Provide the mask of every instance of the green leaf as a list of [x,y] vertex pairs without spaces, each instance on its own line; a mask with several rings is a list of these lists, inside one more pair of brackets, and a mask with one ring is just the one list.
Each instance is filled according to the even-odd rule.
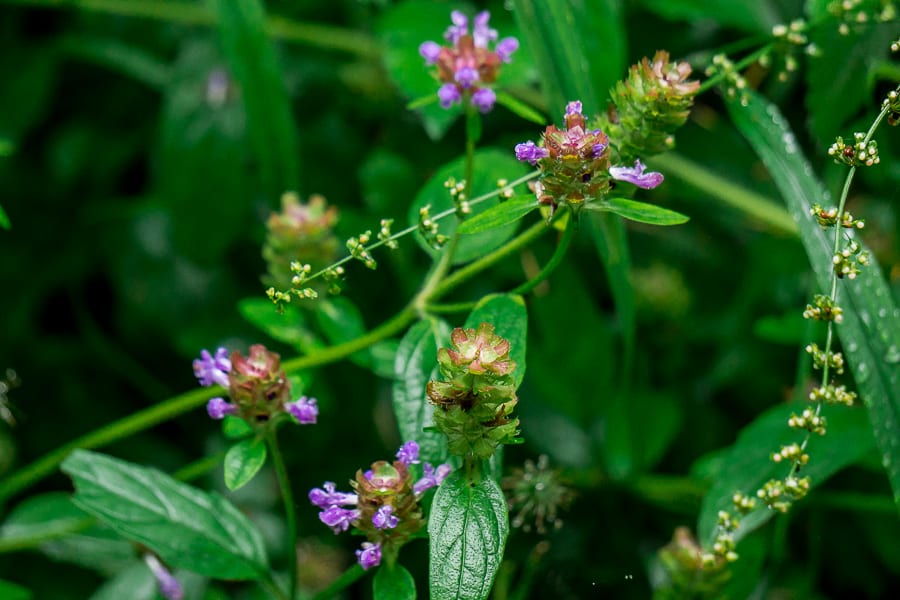
[[227,439],[236,440],[246,437],[253,433],[252,427],[242,418],[231,415],[226,415],[222,423],[223,434]]
[[493,581],[502,559],[508,531],[508,518],[506,501],[498,485],[490,477],[472,482],[458,469],[438,487],[433,501],[428,526],[430,549],[430,587],[433,600],[480,600],[488,597]]
[[7,600],[30,600],[33,596],[32,592],[28,589],[14,583],[3,580],[0,580],[0,598]]
[[[858,280],[839,282],[839,302],[844,310],[844,320],[836,329],[859,391],[868,411],[873,431],[894,495],[895,502],[900,506],[900,447],[897,443],[897,433],[900,429],[900,312],[892,300],[891,289],[884,279],[881,268],[873,258]],[[801,240],[809,257],[820,289],[830,290],[832,275],[832,242],[809,214],[811,204],[826,198],[826,192],[797,146],[793,135],[777,108],[755,94],[747,94],[748,106],[727,105],[733,121],[766,165],[800,229]]]
[[[472,198],[497,190],[497,181],[501,179],[514,180],[528,173],[527,166],[517,161],[512,150],[488,149],[476,150],[473,162]],[[444,183],[451,175],[458,181],[465,179],[464,157],[443,166],[420,190],[410,208],[408,218],[410,225],[418,225],[420,216],[420,209],[429,204],[431,216],[455,207]],[[454,258],[454,264],[467,262],[499,247],[514,234],[516,227],[515,222],[502,227],[463,237],[459,241]],[[458,218],[451,214],[438,222],[439,233],[451,237],[457,228]],[[490,200],[473,206],[469,218],[473,218],[493,205]],[[425,242],[420,233],[416,233],[416,239],[425,250],[434,256],[438,252]]]
[[7,230],[11,230],[11,222],[7,214],[0,204],[0,227]]
[[27,499],[13,509],[0,528],[0,545],[5,550],[31,546],[37,541],[56,538],[73,531],[77,531],[93,521],[91,517],[73,504],[68,494],[58,492],[39,495]]
[[[367,330],[358,307],[349,299],[343,296],[320,301],[317,305],[316,315],[318,323],[330,344],[335,345],[357,338],[365,334]],[[393,377],[393,347],[386,342],[380,342],[374,346],[352,354],[350,358],[355,364],[371,370],[381,377],[389,378]]]
[[605,111],[608,90],[625,74],[627,55],[627,44],[622,2],[618,0],[596,0],[592,2],[547,2],[543,0],[515,0],[513,12],[523,36],[523,43],[534,57],[551,114],[561,116],[568,101],[581,100],[588,115]]
[[263,439],[257,438],[251,438],[239,442],[231,447],[226,454],[224,461],[224,480],[227,488],[232,491],[239,489],[250,481],[264,465],[267,457],[267,447]]
[[720,25],[733,27],[752,33],[770,33],[772,26],[782,21],[781,16],[769,0],[642,0],[642,4],[649,10],[665,18],[693,22],[700,20],[711,20]]
[[[742,430],[737,440],[725,456],[722,470],[716,476],[712,487],[704,498],[698,520],[698,535],[702,544],[710,543],[715,536],[718,511],[723,510],[733,512],[732,497],[737,491],[752,496],[760,486],[771,478],[783,479],[790,469],[790,465],[774,463],[770,458],[771,453],[777,451],[781,445],[801,441],[801,434],[788,427],[787,421],[791,413],[800,413],[807,404],[803,403],[780,404],[767,411]],[[826,436],[812,435],[807,448],[811,460],[803,469],[803,476],[809,476],[813,487],[820,485],[829,477],[841,469],[857,461],[875,447],[863,409],[840,406],[827,406],[824,414],[829,425]],[[762,506],[742,518],[735,539],[739,539],[759,527],[777,513]]]
[[259,297],[242,299],[238,304],[238,310],[247,321],[275,340],[285,343],[304,353],[310,353],[320,348],[324,345],[311,330],[300,308],[293,305],[285,305],[283,314],[278,314],[275,306],[270,300]]
[[674,211],[650,204],[622,198],[610,198],[602,203],[588,203],[583,207],[587,210],[602,212],[611,212],[629,220],[656,225],[675,225],[687,222],[690,218]]
[[153,574],[145,563],[139,562],[126,569],[97,589],[89,600],[120,600],[124,598],[131,600],[157,600],[158,584]]
[[263,184],[272,197],[278,197],[284,190],[296,190],[299,184],[297,157],[299,153],[295,122],[274,47],[266,33],[266,14],[261,0],[234,2],[227,0],[214,0],[213,5],[218,18],[221,42],[231,70],[240,85],[250,139],[260,167]]
[[479,302],[468,316],[465,324],[465,328],[477,328],[483,322],[493,324],[496,334],[510,341],[510,355],[517,365],[514,374],[517,387],[521,384],[525,374],[526,366],[526,351],[528,316],[523,298],[519,295],[505,294],[495,294],[486,296]]
[[525,216],[540,207],[535,196],[526,194],[513,197],[499,204],[492,206],[483,212],[461,223],[456,231],[461,234],[473,234],[494,229],[515,223]]
[[148,547],[172,567],[185,569],[218,579],[235,580],[256,579],[266,576],[268,564],[261,536],[257,528],[232,504],[215,492],[204,492],[178,481],[155,469],[142,467],[101,454],[83,450],[75,450],[62,464],[62,470],[73,478],[76,487],[75,504],[107,524],[124,537]]
[[397,350],[394,366],[394,381],[392,389],[393,407],[402,439],[406,441],[415,440],[419,443],[421,460],[436,465],[445,461],[448,455],[446,436],[440,432],[422,430],[434,425],[433,417],[434,407],[426,398],[427,381],[438,379],[437,350],[448,343],[451,328],[444,321],[431,317],[416,323],[403,337]]
[[373,597],[382,600],[415,600],[416,596],[415,582],[411,574],[400,564],[380,566],[373,579]]
[[496,93],[497,99],[497,103],[505,107],[515,114],[526,120],[541,126],[545,126],[548,122],[545,116],[535,109],[523,102],[505,92],[500,91]]

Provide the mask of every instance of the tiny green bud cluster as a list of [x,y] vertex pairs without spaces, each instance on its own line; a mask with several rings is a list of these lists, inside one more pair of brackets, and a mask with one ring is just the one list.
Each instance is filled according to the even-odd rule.
[[808,477],[798,478],[792,474],[782,480],[780,479],[772,479],[766,482],[757,492],[757,496],[765,505],[771,509],[785,514],[790,508],[794,501],[802,499],[808,492],[810,488],[810,481]]
[[369,230],[357,237],[352,237],[347,240],[346,245],[352,257],[362,262],[368,268],[373,270],[377,268],[377,264],[371,254],[366,247],[371,240],[371,231]]
[[708,566],[712,566],[718,563],[723,559],[728,562],[733,562],[738,559],[738,555],[735,550],[737,545],[734,539],[734,534],[740,525],[740,521],[736,518],[732,517],[730,513],[724,510],[718,512],[717,519],[717,534],[712,546],[711,552],[705,552],[702,557],[703,562]]
[[448,189],[450,195],[456,207],[456,214],[461,219],[471,214],[471,208],[466,195],[465,191],[467,184],[466,180],[458,181],[452,175],[444,183],[444,187]]
[[779,451],[771,454],[770,457],[773,462],[778,463],[785,461],[793,462],[802,465],[806,465],[809,460],[809,455],[805,453],[799,444],[793,443],[788,445],[783,445]]
[[854,140],[852,144],[845,143],[844,139],[840,136],[837,137],[835,142],[829,147],[828,152],[830,156],[834,157],[835,163],[842,163],[852,167],[871,166],[880,162],[878,154],[877,142],[874,140],[866,140],[865,134],[857,131],[854,135]]
[[[887,121],[889,125],[896,126],[900,121],[900,88],[889,91],[882,104],[882,109],[888,109]],[[892,43],[891,48],[893,52],[897,52],[894,47],[900,42],[899,40]]]
[[789,428],[802,429],[820,435],[825,435],[827,427],[827,422],[824,416],[820,416],[814,408],[806,407],[800,415],[792,414],[788,421]]
[[856,392],[848,391],[844,385],[836,386],[832,384],[828,384],[819,387],[810,392],[809,397],[810,401],[819,403],[830,404],[838,404],[848,406],[852,406],[857,397]]
[[[723,589],[729,578],[728,561],[725,555],[728,551],[721,555],[705,551],[701,548],[687,528],[681,526],[675,530],[672,541],[660,550],[659,557],[666,579],[655,591],[654,596],[664,599],[701,598],[718,598],[723,596]],[[728,545],[724,537],[719,546],[723,549]]]
[[381,219],[379,232],[377,236],[378,240],[384,243],[389,249],[393,250],[397,248],[398,244],[396,240],[391,238],[392,234],[391,231],[391,227],[393,224],[393,219]]
[[823,369],[826,365],[837,374],[843,374],[844,370],[844,359],[842,353],[838,352],[827,351],[820,349],[816,343],[810,343],[805,347],[806,352],[812,356],[814,369],[819,370]]
[[514,193],[513,188],[509,184],[508,179],[502,178],[497,180],[497,186],[500,190],[498,199],[501,202],[513,197]]
[[843,321],[843,309],[835,303],[831,296],[816,293],[813,304],[808,304],[803,314],[804,318],[822,321],[832,321],[839,324]]
[[846,210],[839,215],[836,206],[826,209],[816,202],[810,209],[810,214],[814,216],[821,227],[826,228],[840,224],[841,227],[849,229],[862,229],[866,226],[864,220],[856,219]]
[[490,458],[501,444],[514,443],[517,438],[519,420],[510,416],[517,402],[516,387],[512,374],[516,365],[509,355],[510,343],[494,333],[493,324],[481,323],[477,329],[455,328],[451,334],[451,348],[441,348],[438,354],[438,362],[443,381],[430,381],[427,385],[427,397],[436,407],[434,418],[436,428],[447,436],[450,454],[484,460]]
[[865,0],[835,0],[827,5],[827,11],[841,22],[837,31],[842,35],[849,35],[852,25],[863,25],[871,22],[882,23],[895,20],[898,15],[897,8],[893,0],[885,0],[877,3]]
[[709,76],[720,74],[724,77],[723,87],[725,96],[730,100],[738,100],[742,106],[747,106],[749,101],[746,93],[747,83],[733,62],[725,54],[718,54],[713,57],[711,64],[706,70],[706,75]]
[[863,250],[861,245],[854,240],[850,240],[848,244],[841,250],[834,255],[832,261],[834,271],[838,278],[847,278],[851,280],[855,279],[861,272],[861,267],[870,265],[870,256],[868,252]]
[[439,232],[438,224],[432,217],[430,211],[430,204],[419,209],[418,230],[426,242],[433,248],[438,249],[442,247],[447,241],[447,237]]

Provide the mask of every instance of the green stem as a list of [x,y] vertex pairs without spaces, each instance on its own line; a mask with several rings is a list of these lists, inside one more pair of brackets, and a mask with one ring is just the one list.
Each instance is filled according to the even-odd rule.
[[508,293],[515,294],[524,294],[530,291],[549,277],[562,261],[574,237],[574,234],[577,229],[577,220],[574,216],[570,214],[564,231],[562,237],[550,259],[536,276],[520,285]]
[[[738,72],[742,70],[755,62],[760,58],[771,50],[773,44],[769,43],[735,63],[733,66],[734,71]],[[721,71],[711,77],[705,80],[700,86],[697,91],[697,95],[704,93],[722,81],[728,74]]]
[[272,457],[274,466],[281,491],[284,505],[288,529],[288,535],[290,547],[288,554],[289,565],[288,570],[289,575],[288,598],[294,598],[296,594],[298,561],[297,554],[297,547],[298,533],[295,504],[290,481],[282,454],[277,439],[277,432],[273,428],[266,436],[269,452]]
[[326,588],[315,595],[311,600],[329,600],[333,598],[345,589],[363,577],[367,573],[360,565],[356,564],[346,571]]
[[[8,4],[16,4],[35,7],[58,8],[71,8],[128,17],[144,18],[188,25],[215,27],[217,22],[214,12],[202,3],[153,0],[4,0]],[[381,52],[379,44],[367,35],[351,30],[324,25],[297,22],[278,16],[269,16],[266,23],[266,33],[275,39],[306,44],[325,49],[345,52],[368,58],[379,59]]]

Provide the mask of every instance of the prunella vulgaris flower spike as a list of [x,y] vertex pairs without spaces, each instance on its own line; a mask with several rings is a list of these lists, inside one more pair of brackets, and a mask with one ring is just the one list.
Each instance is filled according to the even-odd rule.
[[[509,356],[510,345],[508,341],[495,334],[493,326],[483,322],[477,329],[456,328],[451,334],[451,348],[442,348],[437,355],[443,381],[429,381],[427,388],[428,397],[437,408],[434,413],[435,426],[448,437],[448,448],[452,454],[464,457],[489,458],[501,444],[512,442],[516,438],[519,421],[509,417],[517,402],[513,372],[516,364]],[[426,469],[426,475],[436,475]]]
[[519,45],[517,38],[508,37],[498,41],[498,32],[489,26],[489,11],[478,13],[473,20],[471,34],[469,28],[469,19],[461,11],[452,11],[451,24],[444,36],[449,45],[443,46],[433,41],[423,42],[419,47],[419,53],[428,65],[436,65],[436,77],[442,84],[438,91],[439,104],[447,110],[459,102],[467,102],[483,113],[490,112],[496,101],[496,94],[491,87],[497,79],[501,64],[510,62]]

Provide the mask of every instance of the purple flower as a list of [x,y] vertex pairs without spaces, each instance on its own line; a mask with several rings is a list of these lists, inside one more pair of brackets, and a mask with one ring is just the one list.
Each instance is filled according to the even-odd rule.
[[475,16],[473,27],[473,39],[475,48],[487,48],[488,42],[497,40],[498,35],[497,31],[490,28],[488,24],[490,17],[489,11],[484,11]]
[[369,469],[364,472],[364,476],[367,480],[371,481],[374,476],[374,473],[372,469]]
[[335,505],[324,510],[319,513],[319,520],[330,527],[337,534],[348,529],[352,521],[358,519],[360,515],[360,511],[356,509],[345,509]]
[[363,542],[361,550],[356,550],[357,560],[360,565],[365,570],[379,565],[381,560],[381,547],[380,543]]
[[427,65],[432,65],[436,63],[441,51],[441,46],[435,42],[431,41],[425,41],[419,47],[419,53],[425,60]]
[[285,404],[285,410],[291,414],[301,425],[312,424],[316,424],[317,416],[319,411],[316,403],[316,399],[304,396],[294,402]]
[[308,496],[311,503],[319,508],[326,509],[336,506],[341,506],[356,505],[358,501],[357,495],[352,493],[337,492],[336,487],[334,482],[324,482],[323,488],[315,488],[310,491]]
[[225,387],[229,387],[229,381],[228,374],[231,370],[232,366],[225,348],[221,347],[216,350],[214,357],[205,348],[201,352],[201,358],[193,361],[193,368],[195,376],[198,378],[200,385],[205,387],[215,384]]
[[471,101],[472,105],[476,107],[481,113],[486,113],[491,111],[496,100],[496,94],[492,89],[486,88],[480,88],[472,94]]
[[538,160],[549,156],[549,152],[544,148],[537,146],[534,142],[529,140],[528,142],[517,144],[515,147],[516,158],[520,161],[526,161],[533,165],[535,165]]
[[582,113],[582,101],[572,101],[567,104],[565,116],[576,115],[574,114],[581,115]]
[[461,95],[456,83],[446,83],[440,87],[438,91],[438,96],[441,107],[447,109],[461,100]]
[[453,24],[449,27],[444,36],[450,43],[455,45],[459,40],[460,38],[468,33],[468,20],[464,13],[455,10],[451,12],[451,20]]
[[479,75],[477,69],[470,67],[462,67],[456,71],[454,77],[457,83],[465,89],[470,88],[473,84],[479,80]]
[[498,42],[495,48],[495,52],[500,59],[504,62],[507,63],[511,62],[511,55],[519,48],[519,41],[514,37],[507,37]]
[[439,486],[444,481],[453,468],[448,464],[439,465],[436,470],[429,463],[425,463],[423,467],[424,474],[422,478],[413,485],[413,490],[416,495],[420,495],[430,488]]
[[237,413],[237,407],[233,404],[228,402],[221,397],[214,397],[208,401],[206,408],[209,416],[213,419],[218,420],[224,419],[225,415],[233,415]]
[[651,189],[656,187],[662,183],[664,179],[663,175],[658,172],[645,172],[645,167],[638,158],[635,162],[635,167],[609,167],[609,174],[615,179],[628,182],[644,189]]
[[419,445],[414,441],[410,441],[403,444],[395,455],[397,459],[405,465],[408,466],[412,464],[419,464]]
[[[593,144],[592,150],[594,158],[599,158],[608,147],[608,143],[602,143]],[[601,133],[600,130],[595,130],[594,135],[598,135]]]
[[180,583],[164,565],[159,560],[154,554],[148,553],[143,556],[145,562],[152,572],[157,581],[161,595],[168,600],[182,600],[184,597],[184,591]]
[[372,518],[372,522],[376,529],[392,529],[398,526],[399,519],[393,513],[393,506],[385,505],[378,508]]

